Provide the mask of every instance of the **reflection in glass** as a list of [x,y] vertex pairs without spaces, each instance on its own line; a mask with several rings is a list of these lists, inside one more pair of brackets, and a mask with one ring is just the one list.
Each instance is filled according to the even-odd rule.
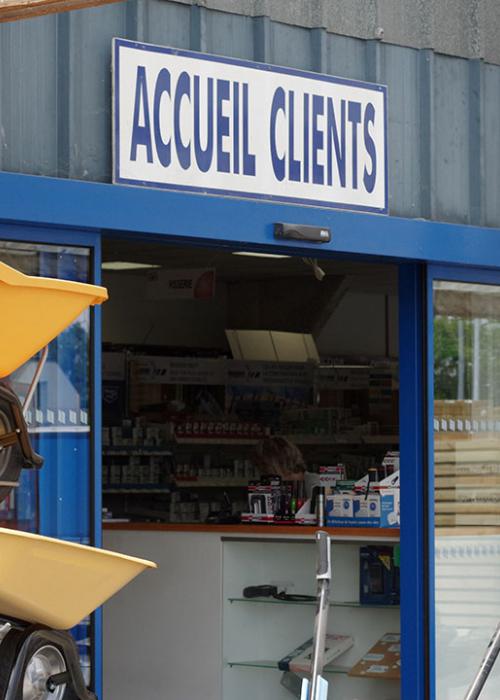
[[[48,358],[26,418],[33,447],[45,460],[42,470],[22,470],[20,484],[0,506],[0,523],[7,526],[88,544],[90,540],[90,462],[89,377],[90,311],[85,311],[72,325],[50,344]],[[26,274],[85,282],[90,282],[90,258],[88,249],[82,248],[0,241],[0,260]],[[72,631],[77,641],[86,682],[90,682],[90,619],[88,618]],[[37,362],[37,356],[28,361],[9,378],[9,383],[22,401],[30,385]]]
[[[474,677],[487,644],[500,618],[500,286],[435,281],[434,286],[434,429],[435,502],[435,603],[436,625],[436,696],[438,700],[458,700],[463,697]],[[483,692],[482,700],[497,700],[500,668],[495,669]]]

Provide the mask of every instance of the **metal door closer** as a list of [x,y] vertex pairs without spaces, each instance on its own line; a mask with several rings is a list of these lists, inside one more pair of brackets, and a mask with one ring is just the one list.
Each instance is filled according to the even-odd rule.
[[[80,667],[77,649],[69,630],[146,568],[156,568],[155,563],[103,550],[0,527],[0,700],[96,700],[96,696],[86,688]],[[107,289],[91,285],[45,278],[29,277],[0,262],[0,307],[2,311],[2,329],[0,335],[0,502],[16,487],[22,469],[40,468],[44,461],[32,448],[24,414],[31,401],[47,355],[46,346],[84,310],[107,299]],[[4,379],[44,347],[31,385],[23,405]]]

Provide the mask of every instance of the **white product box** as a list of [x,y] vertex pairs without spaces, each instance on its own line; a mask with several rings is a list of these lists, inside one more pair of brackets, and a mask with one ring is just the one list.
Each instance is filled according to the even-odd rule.
[[400,527],[400,488],[384,489],[380,495],[381,500],[380,507],[380,526],[387,528],[396,528]]
[[379,525],[380,517],[380,498],[379,494],[369,494],[368,497],[362,496],[356,496],[354,511],[355,519],[360,519],[372,521],[374,522],[369,524]]

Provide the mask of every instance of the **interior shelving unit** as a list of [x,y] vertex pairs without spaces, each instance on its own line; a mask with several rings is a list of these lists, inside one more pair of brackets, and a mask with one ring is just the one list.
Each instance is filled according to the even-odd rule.
[[[316,549],[313,538],[251,538],[225,537],[223,543],[223,700],[291,700],[290,692],[280,685],[282,672],[278,669],[278,661],[294,648],[312,636],[315,611],[315,602],[291,602],[268,599],[245,599],[242,595],[243,588],[250,585],[273,584],[298,594],[316,594]],[[381,605],[369,606],[359,604],[359,546],[387,539],[398,542],[398,531],[386,538],[375,530],[372,534],[363,531],[353,532],[346,530],[345,535],[332,531],[332,585],[328,632],[352,635],[354,646],[325,669],[329,682],[329,698],[337,700],[398,700],[400,696],[400,681],[349,677],[349,670],[383,634],[400,632],[400,606]]]

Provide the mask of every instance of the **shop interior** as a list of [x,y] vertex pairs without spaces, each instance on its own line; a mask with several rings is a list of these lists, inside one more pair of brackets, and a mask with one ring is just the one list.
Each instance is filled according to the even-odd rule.
[[[338,698],[399,698],[399,508],[384,523],[381,483],[399,473],[398,266],[328,258],[309,259],[219,248],[207,248],[108,238],[103,241],[103,281],[111,297],[103,309],[103,511],[104,523],[148,523],[179,528],[250,525],[271,527],[288,525],[294,534],[305,524],[316,525],[321,500],[325,526],[340,526],[357,537],[333,547],[332,629],[330,669]],[[295,673],[271,673],[294,639],[299,643],[312,635],[313,601],[286,600],[286,594],[315,594],[313,548],[302,540],[265,542],[230,540],[223,542],[222,606],[223,697],[286,698],[297,696]],[[279,436],[301,456],[300,475],[282,474],[278,486],[262,463],[262,446]],[[275,581],[277,591],[248,600],[244,588]],[[108,648],[123,634],[119,604],[109,615],[115,625],[108,637]],[[334,512],[334,499],[340,495],[352,496],[348,512]],[[271,489],[273,510],[270,516],[265,496]],[[120,682],[110,670],[110,687]],[[375,669],[373,658],[384,659]]]
[[126,242],[109,240],[103,246],[103,281],[111,296],[103,311],[103,478],[105,517],[178,523],[237,522],[240,514],[248,511],[247,486],[261,477],[256,446],[270,436],[282,436],[301,451],[307,472],[317,473],[321,466],[344,464],[343,482],[361,479],[370,467],[380,468],[386,452],[398,450],[397,274],[394,266],[264,255],[247,252]]

